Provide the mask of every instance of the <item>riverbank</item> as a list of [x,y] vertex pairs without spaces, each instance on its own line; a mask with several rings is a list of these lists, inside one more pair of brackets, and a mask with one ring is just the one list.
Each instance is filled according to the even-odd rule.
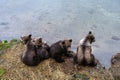
[[37,66],[33,67],[31,67],[27,66],[22,63],[20,58],[22,53],[24,52],[26,47],[20,42],[16,42],[15,44],[5,49],[1,50],[0,51],[1,52],[0,57],[0,69],[5,71],[3,72],[2,70],[0,77],[0,79],[4,79],[21,80],[27,79],[25,80],[114,80],[112,75],[110,71],[107,69],[91,67],[84,67],[80,66],[79,70],[77,71],[74,70],[73,60],[72,58],[68,59],[65,60],[65,62],[60,64],[55,62],[53,59],[49,59],[42,62]]

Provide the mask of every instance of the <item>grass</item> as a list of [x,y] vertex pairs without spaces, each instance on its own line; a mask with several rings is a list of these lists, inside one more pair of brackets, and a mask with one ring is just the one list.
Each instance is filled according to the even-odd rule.
[[83,80],[89,80],[89,77],[85,74],[78,73],[77,75],[76,73],[74,77],[76,78],[73,80],[80,80],[78,79]]
[[12,39],[9,43],[7,40],[3,40],[0,44],[0,50],[3,50],[9,48],[13,45],[17,44],[19,41],[20,43],[20,41],[16,39]]
[[5,74],[6,71],[4,69],[0,69],[0,77],[4,74]]
[[79,74],[81,79],[84,80],[89,80],[89,77],[87,75],[83,74]]

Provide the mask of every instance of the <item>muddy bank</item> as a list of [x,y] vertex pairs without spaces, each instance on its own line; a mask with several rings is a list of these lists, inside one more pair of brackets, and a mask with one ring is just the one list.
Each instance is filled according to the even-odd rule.
[[21,43],[17,43],[17,44],[3,51],[1,55],[0,53],[0,60],[2,60],[2,62],[0,64],[0,69],[4,69],[5,71],[5,73],[4,74],[0,76],[0,79],[7,79],[18,80],[22,80],[26,79],[27,80],[77,80],[75,79],[82,80],[113,80],[113,78],[109,70],[101,68],[85,67],[80,66],[79,70],[77,71],[74,70],[74,67],[72,58],[66,59],[65,59],[66,61],[65,62],[61,64],[57,63],[52,59],[49,59],[42,62],[37,66],[35,67],[31,67],[24,65],[21,61],[20,57],[21,55],[24,51],[26,47]]

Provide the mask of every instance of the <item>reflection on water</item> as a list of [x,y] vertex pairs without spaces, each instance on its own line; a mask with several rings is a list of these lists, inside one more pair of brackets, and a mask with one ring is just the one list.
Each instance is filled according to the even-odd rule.
[[79,41],[79,40],[87,34],[89,30],[93,31],[96,37],[96,41],[93,45],[93,54],[99,59],[101,63],[107,67],[110,66],[110,59],[112,55],[118,53],[116,52],[120,52],[119,48],[120,48],[120,20],[120,1],[118,0],[15,0],[17,1],[9,0],[0,0],[0,8],[1,6],[0,13],[0,39],[5,39],[18,38],[23,35],[29,34],[31,33],[35,37],[41,37],[45,40],[50,44],[60,39],[68,38],[72,38],[73,40],[73,48],[74,52]]

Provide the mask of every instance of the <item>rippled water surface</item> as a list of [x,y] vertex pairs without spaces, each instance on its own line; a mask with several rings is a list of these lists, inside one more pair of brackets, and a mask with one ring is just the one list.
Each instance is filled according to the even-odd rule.
[[0,0],[0,39],[2,40],[7,39],[9,40],[13,38],[18,38],[23,35],[27,35],[31,33],[34,37],[41,37],[45,40],[50,44],[58,40],[68,38],[72,38],[73,40],[72,50],[76,51],[76,47],[80,39],[84,37],[87,34],[89,30],[93,31],[94,34],[96,38],[96,42],[93,45],[93,54],[99,59],[101,63],[107,67],[111,66],[110,65],[110,57],[120,51],[120,0]]

